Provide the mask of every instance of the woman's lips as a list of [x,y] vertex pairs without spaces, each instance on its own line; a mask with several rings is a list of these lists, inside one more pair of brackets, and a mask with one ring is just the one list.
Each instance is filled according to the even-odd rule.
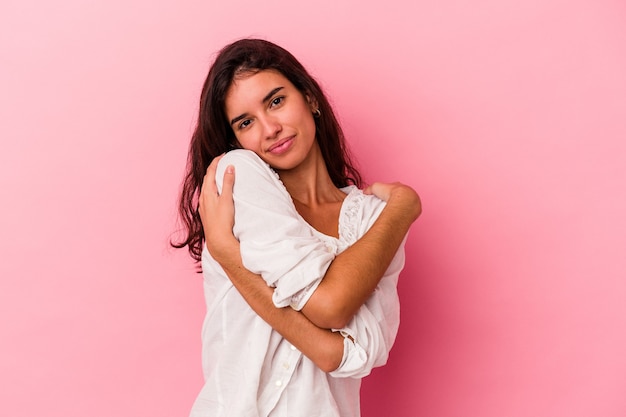
[[292,136],[287,138],[280,140],[275,144],[271,146],[268,150],[271,153],[275,155],[279,155],[284,153],[289,150],[291,146],[293,143],[294,136]]

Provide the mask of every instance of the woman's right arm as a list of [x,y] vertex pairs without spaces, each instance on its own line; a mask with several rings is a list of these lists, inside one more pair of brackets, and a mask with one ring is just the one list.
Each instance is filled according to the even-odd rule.
[[[273,295],[274,304],[279,307],[290,305],[295,309],[302,310],[309,319],[319,327],[328,328],[340,328],[348,322],[373,291],[396,253],[411,224],[420,213],[419,199],[413,190],[400,184],[374,184],[370,191],[386,200],[386,206],[370,230],[351,247],[336,257],[329,253],[321,240],[312,234],[311,229],[299,216],[290,197],[275,175],[256,155],[248,151],[235,151],[226,155],[219,168],[216,160],[209,168],[203,189],[205,195],[205,185],[216,186],[215,172],[217,168],[217,184],[221,185],[226,165],[232,164],[237,166],[237,178],[234,191],[236,212],[233,233],[240,241],[244,267],[263,276],[268,285],[275,287]],[[218,249],[225,240],[211,238],[211,227],[207,228],[205,223],[205,234],[207,245]],[[224,184],[224,192],[232,192],[232,185]],[[217,188],[209,192],[217,195]],[[234,204],[228,199],[223,204]]]
[[235,287],[254,311],[275,330],[320,368],[324,372],[333,372],[341,365],[344,355],[344,338],[341,334],[317,327],[301,312],[288,308],[276,308],[272,301],[272,289],[266,285],[261,277],[252,273],[242,266],[238,244],[232,246],[230,250],[220,256],[220,264]]
[[[276,308],[272,300],[273,289],[268,286],[261,276],[253,273],[244,267],[241,256],[239,243],[232,233],[234,214],[232,200],[232,185],[234,178],[232,170],[227,170],[224,177],[224,190],[219,196],[214,181],[203,184],[199,210],[205,231],[207,249],[211,255],[220,265],[235,287],[254,311],[273,328],[325,372],[332,372],[341,365],[344,355],[345,340],[341,334],[317,327],[303,313],[290,308]],[[214,175],[215,164],[211,164],[206,176]]]

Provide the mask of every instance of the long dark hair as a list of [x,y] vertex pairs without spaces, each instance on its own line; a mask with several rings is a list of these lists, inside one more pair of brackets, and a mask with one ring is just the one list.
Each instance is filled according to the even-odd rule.
[[197,125],[192,136],[188,154],[185,178],[183,182],[179,202],[179,216],[186,234],[185,238],[177,242],[171,241],[172,247],[181,248],[187,246],[191,257],[197,261],[201,260],[204,234],[198,210],[198,200],[202,183],[206,170],[213,158],[239,146],[225,113],[225,99],[227,91],[238,74],[252,73],[269,69],[276,70],[284,76],[302,93],[318,104],[321,115],[315,118],[316,137],[330,177],[336,187],[344,187],[350,184],[361,186],[361,177],[353,163],[347,148],[342,130],[327,99],[320,86],[292,54],[279,46],[261,39],[241,39],[223,48],[219,53],[210,69],[202,90]]

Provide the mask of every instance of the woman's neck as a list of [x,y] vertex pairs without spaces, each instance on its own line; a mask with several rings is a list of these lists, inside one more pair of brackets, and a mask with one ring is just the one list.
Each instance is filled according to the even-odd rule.
[[342,205],[346,195],[334,185],[327,170],[325,163],[318,146],[315,146],[306,160],[295,169],[282,171],[277,171],[282,181],[290,195],[298,212],[307,223],[320,232],[328,236],[339,237],[339,218]]
[[335,186],[330,177],[320,150],[316,143],[308,158],[297,167],[291,170],[277,171],[281,180],[294,201],[295,202],[312,208],[330,203],[335,203],[343,201],[345,194]]

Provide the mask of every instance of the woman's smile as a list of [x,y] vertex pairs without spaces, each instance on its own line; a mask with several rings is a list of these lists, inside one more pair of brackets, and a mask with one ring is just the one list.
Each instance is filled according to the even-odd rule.
[[268,148],[269,152],[275,155],[280,155],[286,152],[290,149],[293,144],[295,139],[295,135],[280,140],[275,143]]

